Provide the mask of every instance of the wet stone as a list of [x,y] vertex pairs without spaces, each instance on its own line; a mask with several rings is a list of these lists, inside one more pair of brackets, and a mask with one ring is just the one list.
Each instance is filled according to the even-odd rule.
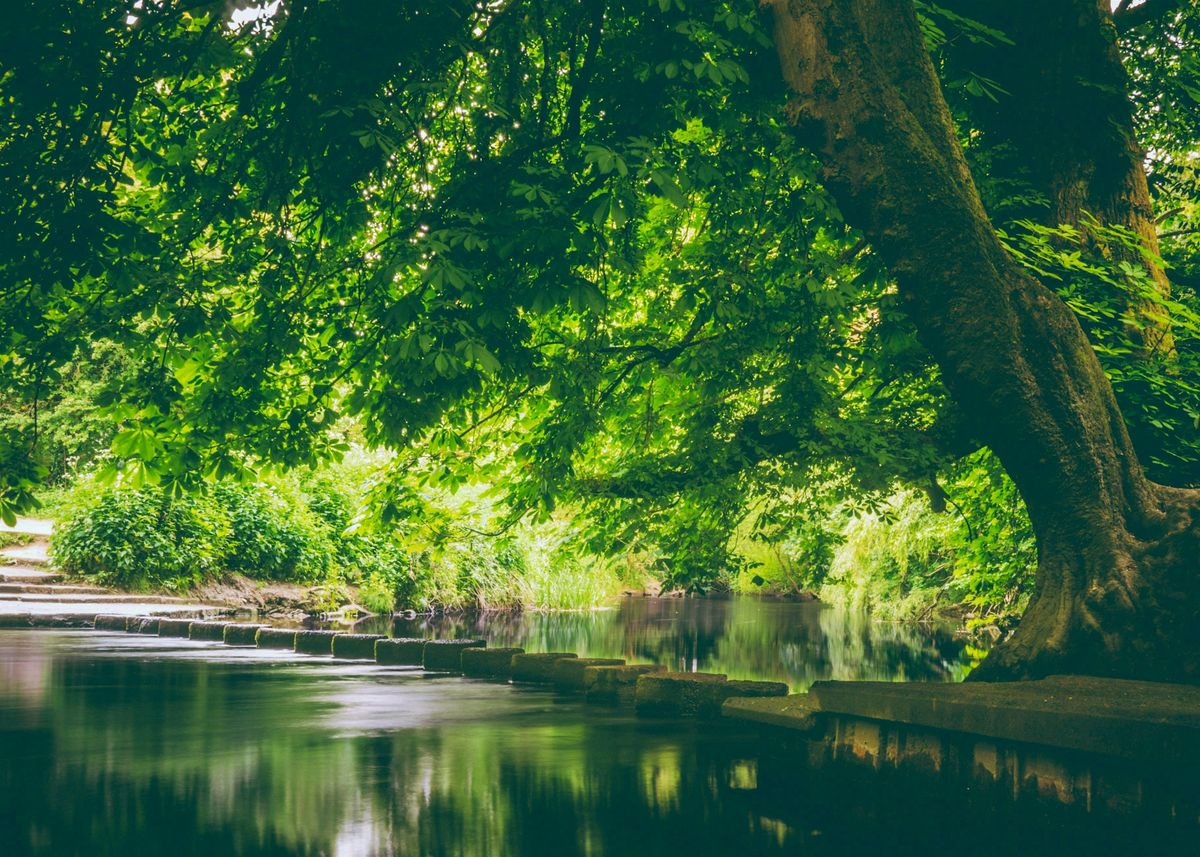
[[564,658],[555,662],[552,674],[555,686],[559,689],[565,691],[584,691],[584,671],[589,667],[610,666],[620,666],[625,664],[624,659],[602,658]]
[[193,621],[190,626],[189,635],[189,639],[200,641],[214,641],[221,642],[224,638],[224,633],[225,629],[230,623],[221,622]]
[[461,660],[461,669],[466,676],[505,679],[510,679],[511,673],[513,656],[523,654],[525,649],[517,648],[467,648],[462,651]]
[[159,632],[160,619],[156,617],[140,616],[142,617],[129,617],[126,624],[126,632],[140,634],[157,635]]
[[297,630],[291,629],[283,629],[264,627],[257,630],[256,637],[256,643],[259,648],[267,648],[295,650]]
[[427,640],[420,638],[393,638],[377,640],[375,644],[375,658],[377,663],[386,665],[409,666],[421,666],[423,662],[423,654]]
[[232,623],[225,626],[223,638],[224,645],[235,646],[257,646],[257,632],[265,626],[256,624]]
[[565,659],[574,659],[578,657],[575,653],[528,653],[514,656],[512,660],[512,668],[511,677],[513,681],[549,684],[554,683],[554,671],[558,661]]
[[378,640],[385,639],[384,635],[362,634],[338,634],[333,638],[332,647],[333,654],[336,658],[370,660],[375,660],[375,645]]
[[620,666],[590,666],[583,670],[583,683],[587,702],[597,704],[613,704],[633,700],[637,680],[642,675],[665,672],[665,666],[650,664],[637,664]]
[[194,620],[189,618],[185,619],[165,619],[160,619],[158,634],[162,637],[188,638],[191,624]]
[[295,640],[295,652],[312,655],[332,655],[332,649],[333,639],[337,634],[333,631],[308,630],[296,631]]
[[27,613],[19,614],[0,614],[0,628],[12,629],[13,628],[26,628],[32,626],[32,615]]
[[727,676],[721,674],[699,673],[663,673],[643,675],[637,679],[635,694],[636,711],[639,715],[654,716],[694,717],[703,716],[715,708],[718,712],[723,696],[723,686],[727,681]]
[[486,648],[486,641],[481,639],[457,639],[455,640],[432,640],[427,642],[424,649],[422,667],[427,670],[439,670],[460,672],[462,668],[461,660],[463,651],[468,648]]
[[126,627],[126,617],[123,615],[96,615],[94,622],[95,630],[121,631],[125,631]]

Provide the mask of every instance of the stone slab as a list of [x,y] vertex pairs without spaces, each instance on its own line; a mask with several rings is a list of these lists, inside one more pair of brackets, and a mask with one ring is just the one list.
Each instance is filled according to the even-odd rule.
[[332,642],[332,650],[334,657],[346,659],[375,660],[375,645],[377,640],[386,639],[385,635],[363,634],[336,634]]
[[332,655],[332,644],[337,632],[320,630],[301,630],[296,632],[295,641],[295,651],[299,653],[318,656]]
[[625,659],[603,658],[563,658],[554,663],[552,675],[555,686],[561,691],[584,691],[584,671],[589,667],[610,666],[620,666],[625,665]]
[[258,630],[265,627],[259,624],[239,623],[230,623],[225,626],[223,637],[224,644],[231,646],[256,646]]
[[94,621],[94,628],[97,630],[120,631],[125,631],[127,618],[122,615],[96,615]]
[[189,631],[189,638],[193,640],[202,641],[212,641],[219,642],[223,641],[225,628],[231,623],[206,621],[195,621],[191,623]]
[[297,630],[293,629],[285,629],[264,627],[259,629],[256,634],[256,645],[260,648],[282,649],[295,650]]
[[776,697],[731,697],[722,704],[721,713],[725,717],[792,729],[807,733],[814,731],[821,725],[820,710],[815,701],[808,693]]
[[728,681],[725,674],[697,673],[649,673],[637,678],[635,694],[635,705],[637,714],[651,716],[696,717],[711,711],[715,703],[719,711],[719,700],[723,701],[722,686]]
[[613,704],[633,700],[637,679],[642,675],[665,672],[665,666],[650,664],[634,664],[619,666],[590,666],[584,669],[583,675],[584,689],[587,702],[597,704]]
[[427,640],[420,638],[393,638],[375,641],[375,658],[377,663],[386,665],[409,666],[422,666],[424,650]]
[[462,651],[461,658],[462,671],[467,676],[492,678],[508,680],[511,676],[512,662],[513,656],[525,653],[523,648],[467,648]]
[[424,669],[434,671],[446,671],[461,672],[461,664],[462,652],[467,648],[486,648],[486,641],[481,639],[456,639],[452,640],[429,640],[424,647],[422,665]]
[[160,637],[185,638],[189,638],[190,626],[194,620],[190,618],[176,619],[169,619],[165,618],[160,620],[158,633]]
[[1200,687],[1196,686],[1072,676],[1055,676],[1037,681],[951,684],[823,681],[814,684],[809,693],[824,713],[891,722],[1057,748],[1135,759],[1178,763],[1200,761]]
[[132,616],[127,618],[125,631],[131,633],[153,635],[157,635],[159,631],[160,620],[158,617],[144,616]]
[[554,680],[554,670],[558,660],[578,658],[576,654],[572,653],[527,653],[516,655],[512,658],[511,677],[514,682],[526,682],[552,684]]

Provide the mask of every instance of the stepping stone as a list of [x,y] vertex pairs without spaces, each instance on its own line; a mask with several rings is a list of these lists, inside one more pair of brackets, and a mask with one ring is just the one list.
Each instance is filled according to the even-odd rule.
[[[267,627],[260,624],[236,623],[225,624],[223,639],[224,645],[233,646],[252,647],[257,645],[257,637],[259,629]],[[292,644],[294,647],[294,638]]]
[[486,641],[481,639],[457,639],[453,640],[429,640],[424,647],[422,665],[425,670],[434,671],[445,671],[462,672],[462,652],[468,648],[486,648]]
[[377,663],[387,665],[412,666],[418,667],[422,665],[426,640],[421,638],[394,638],[375,641],[375,657]]
[[132,633],[154,635],[159,633],[160,620],[158,617],[138,616],[128,617],[125,629],[127,633]]
[[260,648],[295,650],[297,631],[293,629],[282,629],[263,627],[256,632],[256,645]]
[[524,649],[518,648],[467,648],[462,651],[461,660],[461,667],[464,674],[468,676],[501,679],[508,680],[511,676],[513,655],[524,654]]
[[40,583],[0,583],[0,594],[38,594],[61,595],[106,594],[112,594],[110,590],[95,586],[81,585],[59,585]]
[[586,702],[594,704],[614,704],[633,700],[637,680],[642,675],[665,672],[665,666],[650,664],[637,664],[620,666],[593,666],[585,668],[583,675],[583,686]]
[[635,705],[638,715],[657,716],[696,717],[715,706],[719,712],[720,703],[723,699],[721,686],[728,682],[725,674],[697,673],[662,673],[641,675],[637,680],[635,688]]
[[516,655],[512,658],[511,677],[514,682],[526,682],[548,684],[554,684],[554,670],[558,661],[565,659],[574,659],[578,657],[575,653],[528,653]]
[[123,615],[96,615],[94,622],[94,628],[97,630],[120,631],[126,631],[127,617]]
[[332,652],[334,657],[348,659],[375,660],[375,645],[378,640],[386,639],[385,635],[362,634],[336,634],[332,642]]
[[194,621],[191,625],[189,631],[189,638],[193,640],[212,641],[218,642],[223,641],[225,629],[229,623],[222,622]]
[[620,666],[626,663],[624,659],[602,658],[564,658],[555,662],[552,673],[554,684],[559,690],[568,691],[584,691],[584,672],[588,667],[605,666]]
[[160,637],[188,638],[190,634],[190,626],[194,620],[190,618],[180,619],[170,619],[164,618],[160,620],[158,633]]
[[332,655],[332,644],[337,632],[320,630],[302,630],[295,633],[295,651],[299,653],[319,656],[326,655]]

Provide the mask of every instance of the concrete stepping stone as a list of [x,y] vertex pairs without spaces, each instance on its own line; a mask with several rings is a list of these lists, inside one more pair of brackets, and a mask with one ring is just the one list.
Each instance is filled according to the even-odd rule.
[[386,639],[385,635],[365,634],[336,634],[332,641],[332,652],[334,657],[346,659],[375,660],[375,645],[378,640]]
[[210,641],[219,642],[223,641],[225,629],[229,623],[213,621],[193,621],[189,630],[189,639],[201,641]]
[[661,673],[643,675],[637,678],[635,689],[635,707],[638,714],[652,716],[694,717],[715,704],[719,710],[719,700],[723,701],[721,685],[727,683],[727,676],[723,674],[701,673]]
[[337,632],[322,630],[302,630],[295,633],[295,652],[317,656],[332,655],[333,640]]
[[262,627],[256,633],[256,645],[260,648],[295,650],[297,630],[293,629],[285,629]]
[[190,626],[194,620],[191,618],[175,619],[163,618],[160,620],[158,633],[160,637],[187,638],[190,636]]
[[665,666],[652,664],[633,664],[635,665],[589,666],[583,670],[583,686],[586,702],[594,704],[615,704],[634,700],[637,679],[644,675],[665,672]]
[[222,640],[225,645],[230,646],[252,647],[257,645],[257,637],[259,629],[267,627],[261,624],[241,623],[230,623],[225,625]]
[[125,629],[127,633],[132,633],[152,635],[157,635],[159,632],[160,618],[156,617],[142,616],[131,616],[127,618]]
[[555,685],[561,691],[584,691],[584,672],[588,667],[599,666],[620,666],[626,663],[624,659],[602,658],[564,658],[555,662],[552,673],[552,677]]
[[94,628],[98,630],[119,631],[124,632],[126,629],[127,617],[123,615],[97,615],[94,620]]
[[548,684],[554,684],[554,670],[558,661],[565,659],[574,659],[578,656],[574,653],[552,652],[550,653],[528,653],[517,655],[512,658],[511,677],[514,682],[526,682]]
[[513,656],[523,654],[525,649],[519,648],[467,648],[462,651],[461,658],[462,671],[465,676],[508,680],[511,676]]
[[427,641],[422,638],[392,638],[376,641],[375,648],[375,656],[377,663],[387,665],[410,666],[420,667],[423,663],[424,651]]
[[434,671],[445,671],[462,672],[462,652],[468,648],[486,648],[486,641],[481,639],[456,639],[452,640],[429,640],[424,647],[422,665],[425,670]]

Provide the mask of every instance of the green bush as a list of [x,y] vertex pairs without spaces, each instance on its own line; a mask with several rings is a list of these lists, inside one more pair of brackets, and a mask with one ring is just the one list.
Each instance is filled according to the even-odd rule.
[[90,498],[57,527],[51,541],[54,559],[66,572],[94,577],[100,583],[134,590],[160,586],[172,589],[185,589],[220,570],[228,545],[229,529],[226,517],[210,498],[187,496],[173,497],[161,489],[147,488],[138,490],[116,489],[89,491]]
[[227,515],[231,529],[225,568],[258,579],[316,581],[330,570],[335,551],[329,526],[294,498],[285,497],[275,486],[264,483],[251,484],[221,483],[214,489],[214,496]]

